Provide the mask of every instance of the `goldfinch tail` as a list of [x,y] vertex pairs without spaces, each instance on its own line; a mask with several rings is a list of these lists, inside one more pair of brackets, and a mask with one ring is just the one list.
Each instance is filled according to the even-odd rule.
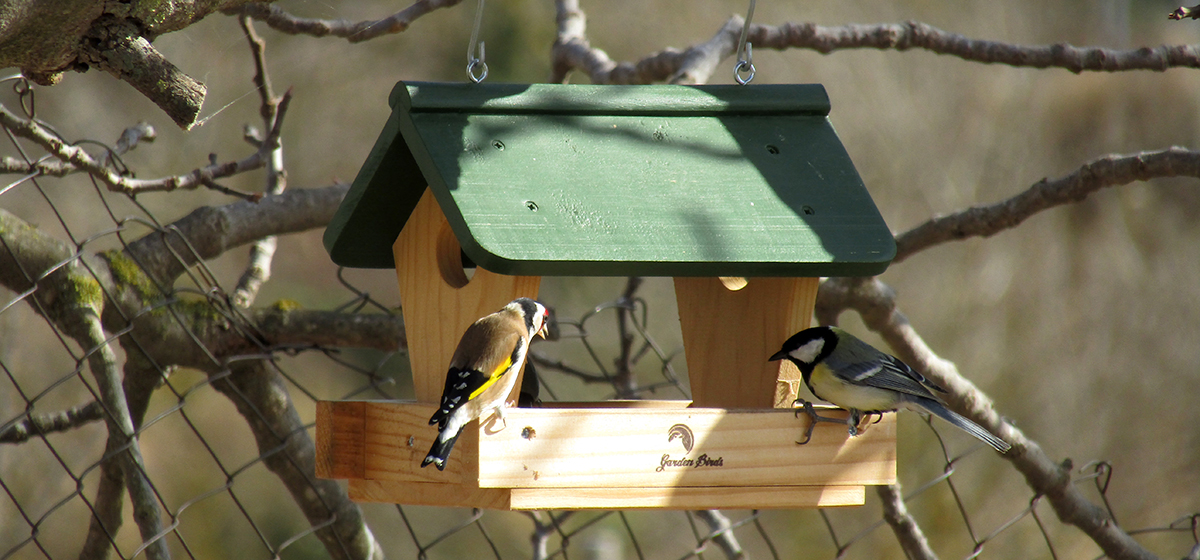
[[917,397],[909,400],[926,411],[941,418],[991,446],[1000,453],[1005,453],[1011,449],[1011,445],[982,427],[968,419],[950,410],[934,400],[922,397]]
[[429,452],[422,462],[421,467],[423,468],[432,463],[439,471],[443,471],[449,454],[459,435],[457,433],[442,440],[442,433],[436,438]]

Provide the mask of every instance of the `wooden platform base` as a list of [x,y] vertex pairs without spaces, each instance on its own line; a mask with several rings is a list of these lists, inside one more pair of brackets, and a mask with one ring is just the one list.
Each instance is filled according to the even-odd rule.
[[[348,480],[352,499],[405,504],[506,509],[624,509],[628,508],[715,509],[797,508],[863,504],[865,486],[895,482],[895,420],[891,413],[853,439],[842,425],[820,423],[809,443],[802,446],[794,443],[808,427],[808,418],[785,409],[732,410],[711,408],[680,408],[680,401],[640,403],[636,408],[615,408],[612,403],[573,404],[566,408],[508,409],[506,425],[493,418],[466,427],[443,471],[419,466],[437,432],[428,422],[433,405],[390,402],[320,402],[317,421],[317,476]],[[846,414],[841,411],[822,411],[827,415]]]

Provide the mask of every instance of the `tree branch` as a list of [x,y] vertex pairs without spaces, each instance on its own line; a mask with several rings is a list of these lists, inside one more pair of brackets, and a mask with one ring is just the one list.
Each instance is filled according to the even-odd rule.
[[336,480],[315,479],[315,447],[291,400],[283,378],[264,361],[255,360],[230,363],[230,374],[214,380],[213,387],[230,399],[251,428],[264,463],[284,484],[332,558],[336,560],[384,560],[383,550],[365,523],[359,506],[350,501],[346,492]]
[[[272,260],[277,246],[277,237],[272,235],[254,241],[251,246],[246,269],[240,278],[231,298],[235,306],[246,309],[252,304],[262,286],[270,277]],[[238,20],[248,41],[256,69],[254,81],[261,97],[260,112],[265,126],[269,127],[276,121],[280,100],[275,97],[266,65],[265,54],[265,42],[255,32],[251,19],[243,14]],[[287,188],[286,173],[283,166],[283,155],[282,142],[276,142],[266,163],[266,182],[264,193],[269,196],[279,195]],[[257,146],[261,149],[266,139],[256,139]]]
[[77,341],[87,354],[86,359],[100,392],[100,401],[107,413],[109,438],[106,448],[105,461],[115,462],[119,467],[133,507],[133,516],[143,541],[149,560],[167,560],[170,555],[164,535],[161,513],[155,492],[145,472],[144,463],[137,440],[128,402],[117,369],[117,358],[101,325],[100,310],[93,305],[77,307],[76,317],[66,318],[60,328]]
[[709,526],[710,533],[705,540],[710,539],[718,545],[728,559],[732,560],[746,558],[745,553],[732,529],[732,525],[727,517],[718,510],[699,510],[694,513]]
[[283,33],[295,35],[300,34],[321,37],[330,35],[347,39],[351,43],[356,43],[390,34],[405,32],[413,21],[437,9],[449,7],[459,4],[462,0],[418,0],[409,7],[381,20],[353,22],[341,19],[333,20],[302,18],[291,15],[275,4],[260,2],[249,3],[225,13],[238,13],[262,21],[272,28]]
[[214,258],[232,248],[241,246],[266,236],[298,232],[327,225],[349,188],[347,183],[308,189],[294,189],[277,196],[267,197],[258,202],[241,201],[222,206],[201,207],[158,232],[151,233],[129,244],[127,253],[144,268],[143,273],[168,286],[187,268],[202,260]]
[[104,162],[93,157],[80,147],[64,142],[56,135],[33,120],[22,118],[0,104],[0,124],[18,136],[31,140],[56,158],[88,173],[104,184],[112,191],[135,195],[146,192],[169,191],[180,189],[192,189],[209,184],[218,179],[234,175],[264,166],[271,152],[277,144],[282,123],[290,97],[290,90],[280,102],[279,112],[270,133],[260,149],[242,160],[211,164],[184,175],[154,179],[137,179],[123,175]]
[[[673,84],[703,84],[707,83],[722,61],[731,56],[736,54],[741,31],[744,26],[744,20],[741,16],[735,15],[728,19],[724,25],[709,41],[689,48],[683,52],[677,64],[677,68],[666,80]],[[665,51],[652,58],[664,61],[674,59]]]
[[[7,156],[0,160],[0,174],[19,173],[33,176],[48,176],[63,177],[80,171],[79,168],[64,161],[55,159],[51,155],[47,154],[31,162]],[[113,166],[118,156],[133,150],[142,142],[153,142],[156,138],[155,128],[143,121],[125,129],[117,141],[115,147],[109,148],[104,158],[104,166]]]
[[538,366],[553,369],[565,374],[576,377],[585,383],[613,383],[612,379],[603,375],[588,372],[569,365],[561,360],[553,360],[541,353],[529,352],[529,359]]
[[79,63],[95,65],[131,85],[161,108],[177,125],[186,130],[194,124],[202,106],[206,93],[206,86],[188,76],[162,56],[136,26],[128,20],[108,15],[96,20],[81,42]]
[[1150,559],[1155,557],[1117,525],[1105,509],[1090,502],[1071,480],[1071,463],[1069,459],[1060,464],[1052,462],[1039,445],[1014,426],[1002,420],[995,411],[989,398],[960,374],[954,364],[938,356],[927,346],[902,313],[896,308],[894,292],[876,278],[832,278],[822,283],[818,292],[816,314],[820,324],[836,324],[837,317],[844,309],[853,309],[859,313],[867,327],[882,336],[897,357],[947,390],[946,399],[951,408],[1001,437],[1013,445],[1012,450],[1002,456],[1024,475],[1027,483],[1037,494],[1046,496],[1061,521],[1075,526],[1088,535],[1109,557],[1119,559]]
[[897,254],[893,262],[898,263],[920,251],[945,242],[972,237],[987,237],[1015,227],[1037,212],[1068,203],[1081,201],[1091,194],[1103,188],[1159,178],[1184,176],[1200,178],[1200,152],[1173,147],[1165,150],[1127,155],[1110,155],[1087,163],[1071,174],[1054,180],[1043,179],[1018,195],[991,205],[974,207],[945,216],[938,216],[908,231],[896,236]]
[[926,538],[915,519],[910,515],[904,502],[900,485],[898,483],[891,485],[880,485],[875,488],[881,500],[884,519],[892,529],[902,549],[909,560],[937,560],[938,556],[931,548]]
[[5,156],[0,161],[0,174],[13,174],[17,173],[35,176],[46,176],[63,177],[78,170],[74,167],[58,160],[49,159],[49,156],[44,156],[31,163],[9,156]]
[[626,286],[616,305],[616,321],[618,333],[619,355],[614,361],[615,369],[613,386],[619,399],[637,399],[638,383],[633,370],[633,363],[632,348],[635,336],[630,332],[629,317],[633,309],[634,294],[643,282],[643,278],[635,276],[628,277]]
[[47,413],[30,413],[23,420],[16,422],[0,433],[0,443],[22,443],[33,437],[58,432],[68,431],[93,422],[103,419],[103,408],[97,400],[84,405],[75,406],[69,409]]
[[575,0],[558,0],[556,4],[558,32],[552,51],[553,66],[550,82],[565,83],[569,70],[578,69],[586,73],[593,84],[647,84],[659,81],[684,84],[705,84],[719,63],[735,51],[743,21],[740,16],[734,16],[708,41],[682,51],[670,48],[644,58],[636,63],[617,63],[611,60],[605,51],[591,47],[585,36],[587,18]]
[[1200,45],[1163,45],[1158,47],[1123,50],[1092,47],[1078,47],[1063,43],[1051,45],[1030,46],[966,38],[961,35],[944,31],[920,22],[908,21],[900,24],[852,24],[836,27],[825,27],[810,23],[787,23],[777,26],[752,24],[747,38],[757,48],[785,49],[790,48],[805,48],[828,54],[837,50],[868,48],[903,51],[916,48],[982,63],[1035,68],[1062,68],[1072,72],[1097,71],[1111,72],[1135,70],[1164,71],[1171,68],[1200,68]]
[[[258,327],[258,333],[269,347],[317,347],[366,348],[384,351],[407,351],[406,333],[401,316],[385,314],[347,313],[313,310],[275,308],[255,309],[246,312],[247,318]],[[233,348],[218,341],[213,342],[221,348]],[[250,344],[242,336],[239,344]],[[229,341],[238,342],[235,336],[231,335]]]
[[[92,508],[93,513],[84,545],[79,556],[80,560],[103,560],[109,557],[109,552],[115,546],[114,539],[122,524],[123,495],[126,490],[126,478],[120,462],[112,459],[100,462],[100,475]],[[163,380],[159,369],[147,360],[132,336],[120,337],[121,344],[126,353],[122,386],[128,403],[132,424],[135,430],[141,429],[153,390]],[[105,457],[111,457],[118,452],[119,441],[110,437],[106,443]]]
[[[982,63],[1038,68],[1062,68],[1072,72],[1097,71],[1111,72],[1137,70],[1165,71],[1171,68],[1200,68],[1200,45],[1163,45],[1158,47],[1124,50],[1074,46],[1063,43],[1053,45],[1031,46],[972,39],[919,22],[909,21],[899,24],[850,24],[833,28],[809,23],[787,23],[776,26],[751,24],[747,38],[756,49],[769,48],[779,50],[802,48],[827,54],[840,50],[868,48],[903,51],[916,48]],[[633,63],[612,61],[603,50],[591,47],[585,36],[586,19],[576,0],[557,0],[558,33],[552,52],[553,67],[550,82],[564,83],[570,69],[578,69],[587,74],[594,84],[645,84],[661,81],[676,83],[706,83],[719,62],[735,53],[743,18],[733,15],[709,41],[683,50],[668,48]]]

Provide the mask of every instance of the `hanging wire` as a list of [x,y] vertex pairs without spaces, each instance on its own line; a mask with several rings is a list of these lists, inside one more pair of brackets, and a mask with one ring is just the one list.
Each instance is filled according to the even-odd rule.
[[[468,63],[466,69],[468,77],[475,83],[480,83],[487,77],[488,69],[485,59],[486,59],[485,46],[484,42],[478,41],[485,1],[486,0],[479,0],[473,26],[467,54]],[[476,50],[478,50],[478,56],[476,56]]]
[[738,50],[737,55],[738,61],[734,69],[734,78],[741,85],[745,85],[749,83],[753,80],[755,74],[755,70],[752,60],[752,45],[747,42],[748,29],[749,29],[755,8],[756,0],[750,0],[748,12],[744,22],[738,45]]

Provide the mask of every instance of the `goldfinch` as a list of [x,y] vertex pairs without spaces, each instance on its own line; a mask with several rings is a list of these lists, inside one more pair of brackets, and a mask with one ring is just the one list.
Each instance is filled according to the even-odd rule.
[[440,470],[444,470],[446,460],[456,440],[466,425],[491,410],[503,421],[507,397],[513,388],[533,337],[537,335],[545,337],[548,312],[545,306],[529,298],[518,298],[500,310],[477,320],[464,333],[451,360],[439,408],[431,417],[429,425],[438,425],[438,434],[421,467],[433,464]]
[[[849,411],[849,432],[851,436],[858,435],[858,426],[864,415],[898,410],[902,408],[928,412],[941,418],[986,443],[1001,453],[1007,452],[1011,446],[979,425],[948,409],[943,401],[931,391],[947,392],[895,357],[885,354],[838,327],[820,326],[800,331],[785,341],[780,351],[771,356],[770,361],[787,359],[798,367],[809,390],[817,397]],[[820,421],[842,421],[818,416],[810,403],[804,402],[804,410],[812,418],[807,435],[809,439],[816,423]]]

